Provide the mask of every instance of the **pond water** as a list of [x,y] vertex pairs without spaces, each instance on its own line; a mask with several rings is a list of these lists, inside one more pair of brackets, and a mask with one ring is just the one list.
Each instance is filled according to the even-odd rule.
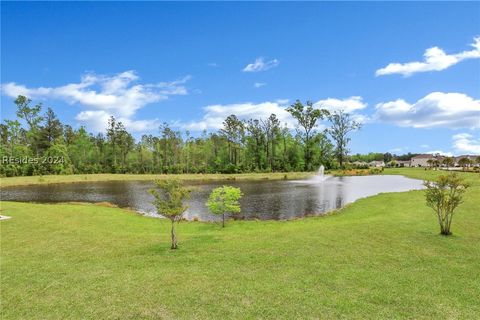
[[[358,199],[384,192],[399,192],[423,188],[422,181],[393,175],[377,175],[373,176],[343,177],[319,176],[307,180],[289,181],[239,181],[195,182],[188,183],[193,189],[189,203],[189,208],[185,215],[186,219],[193,220],[216,221],[219,217],[211,215],[205,205],[209,194],[213,188],[224,185],[230,185],[241,188],[244,195],[241,201],[242,213],[234,217],[238,219],[280,220],[315,215],[322,215],[329,211],[340,208]],[[154,207],[150,204],[153,198],[147,191],[153,187],[153,183],[148,181],[115,181],[113,182],[88,182],[80,183],[13,187],[0,190],[0,199],[4,200],[45,203],[78,201],[85,202],[109,202],[122,207],[128,207],[147,215],[155,216]]]

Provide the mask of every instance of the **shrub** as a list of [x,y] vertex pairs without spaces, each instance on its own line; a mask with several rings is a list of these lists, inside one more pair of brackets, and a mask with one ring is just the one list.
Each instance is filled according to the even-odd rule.
[[440,229],[440,234],[445,235],[451,235],[451,225],[454,213],[454,211],[462,202],[463,195],[468,186],[456,173],[447,175],[443,175],[438,178],[437,182],[431,182],[427,181],[423,183],[427,189],[425,194],[427,206],[428,206],[434,210],[437,216]]

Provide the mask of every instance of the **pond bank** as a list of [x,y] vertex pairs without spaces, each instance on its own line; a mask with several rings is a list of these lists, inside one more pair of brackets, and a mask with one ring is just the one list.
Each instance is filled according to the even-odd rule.
[[0,178],[0,188],[18,186],[46,184],[74,183],[89,182],[116,181],[134,181],[159,180],[174,178],[187,181],[203,181],[260,180],[294,180],[308,178],[316,173],[310,172],[276,172],[274,173],[253,173],[231,174],[90,174],[68,175],[29,176],[15,177],[4,177]]
[[[215,221],[221,217],[211,214],[205,205],[212,190],[226,184],[240,188],[244,195],[240,201],[242,209],[241,213],[235,215],[235,219],[248,220],[286,220],[305,216],[322,215],[329,211],[341,208],[347,204],[361,198],[384,192],[401,192],[423,188],[421,180],[408,179],[402,176],[373,175],[362,177],[322,177],[318,176],[312,179],[284,180],[269,180],[265,179],[251,180],[205,181],[186,181],[185,183],[192,191],[190,198],[185,202],[188,206],[184,216],[188,220]],[[152,181],[130,181],[87,182],[72,184],[65,184],[22,186],[0,189],[0,197],[6,201],[22,201],[38,203],[79,202],[109,202],[123,208],[128,207],[147,215],[153,215],[156,211],[152,204],[153,198],[148,191],[155,186]]]

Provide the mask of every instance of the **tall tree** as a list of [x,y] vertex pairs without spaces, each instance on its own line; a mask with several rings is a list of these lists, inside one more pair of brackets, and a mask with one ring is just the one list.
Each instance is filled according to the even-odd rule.
[[255,162],[255,166],[258,170],[262,169],[261,154],[261,150],[263,143],[264,138],[260,120],[256,119],[250,119],[247,123],[246,128],[250,135],[253,145],[254,143],[253,150]]
[[115,128],[118,144],[120,150],[122,165],[122,172],[126,174],[126,159],[127,155],[132,148],[134,144],[134,140],[130,133],[128,133],[125,127],[122,122],[118,122]]
[[287,141],[290,136],[290,132],[288,128],[287,124],[286,124],[281,128],[279,132],[281,140],[282,146],[282,170],[287,171],[288,171],[288,156]]
[[229,159],[230,163],[236,167],[238,163],[238,150],[243,139],[244,135],[244,126],[243,122],[238,119],[236,115],[231,115],[227,117],[223,123],[223,128],[219,131],[227,138],[229,150]]
[[331,142],[328,138],[326,134],[322,132],[323,133],[318,133],[314,138],[316,144],[318,155],[316,155],[316,159],[318,159],[318,166],[323,165],[326,167],[331,167],[331,163],[333,158],[334,148]]
[[[89,155],[94,151],[94,147],[86,130],[84,127],[82,127],[75,132],[74,131],[72,136],[68,145],[68,149],[70,154],[70,158],[74,166],[74,168],[80,172],[89,172],[90,168],[90,162]],[[101,161],[101,159],[95,158],[90,161]]]
[[44,151],[50,148],[54,141],[63,136],[63,125],[57,117],[51,108],[48,108],[46,113],[44,117],[44,123],[41,127],[39,133],[39,145],[40,149]]
[[116,151],[118,136],[117,138],[117,133],[116,128],[117,130],[117,125],[116,120],[114,116],[111,116],[108,121],[107,130],[107,138],[110,145],[113,158],[113,172],[115,172],[117,168],[117,149]]
[[349,114],[342,111],[335,111],[327,117],[332,125],[327,131],[335,142],[335,155],[339,163],[340,167],[344,168],[343,167],[349,151],[347,147],[350,140],[348,134],[352,131],[357,130],[361,128],[361,124],[351,118]]
[[162,136],[162,171],[163,173],[167,173],[167,165],[171,165],[170,146],[171,145],[174,133],[173,131],[165,121],[161,126],[160,129]]
[[41,103],[34,106],[30,106],[31,100],[26,97],[20,94],[14,102],[16,104],[17,108],[16,114],[18,118],[25,120],[29,127],[29,129],[26,133],[27,140],[30,146],[36,155],[40,154],[39,153],[38,138],[39,124],[43,121],[43,117],[40,114],[42,107]]
[[310,171],[312,170],[312,138],[315,133],[315,129],[318,121],[323,119],[329,115],[328,111],[324,109],[316,109],[311,101],[307,101],[305,106],[298,100],[293,104],[286,110],[297,120],[299,125],[304,131],[297,130],[304,144],[304,150],[305,170]]
[[106,172],[107,164],[107,151],[106,153],[107,146],[105,141],[105,137],[102,133],[98,133],[94,138],[94,143],[99,156],[98,160],[101,165],[103,168],[102,172]]
[[300,125],[294,137],[286,126],[281,128],[278,118],[273,114],[265,119],[252,119],[246,122],[240,121],[237,116],[231,115],[225,119],[222,129],[216,132],[204,132],[198,137],[192,137],[188,133],[184,141],[181,134],[164,123],[160,128],[160,133],[156,135],[149,135],[137,142],[122,124],[113,117],[108,118],[105,137],[102,133],[94,135],[83,128],[75,130],[69,125],[62,125],[51,108],[44,115],[40,116],[41,104],[32,107],[32,102],[27,97],[19,97],[16,101],[18,109],[18,120],[25,119],[24,121],[11,122],[5,121],[0,127],[0,155],[31,156],[62,155],[66,152],[70,161],[66,166],[51,167],[47,170],[36,164],[26,166],[13,165],[7,170],[0,169],[0,175],[22,175],[43,174],[49,170],[56,173],[65,173],[71,170],[75,173],[127,172],[158,173],[194,173],[226,173],[270,170],[275,171],[310,170],[321,163],[328,167],[333,162],[324,160],[330,156],[328,150],[328,140],[314,130],[319,113],[324,116],[322,112],[314,109],[312,105],[301,108],[291,108],[305,128]]
[[18,117],[25,120],[29,126],[31,130],[37,129],[43,117],[40,114],[42,106],[40,103],[32,107],[30,106],[31,100],[20,94],[14,102],[18,108],[16,113]]
[[6,144],[8,143],[10,151],[10,156],[15,156],[15,147],[21,143],[21,137],[20,139],[21,131],[21,126],[19,121],[18,120],[12,121],[14,120],[5,120],[5,127],[7,132],[5,140]]
[[263,126],[264,134],[266,139],[265,144],[266,158],[269,166],[272,171],[275,171],[275,150],[277,137],[279,133],[280,127],[280,122],[275,114],[271,114],[266,120],[261,120]]

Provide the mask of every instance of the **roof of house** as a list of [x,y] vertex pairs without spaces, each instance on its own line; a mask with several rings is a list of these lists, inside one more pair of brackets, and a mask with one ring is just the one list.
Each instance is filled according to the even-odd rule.
[[422,154],[412,157],[412,159],[430,159],[435,157],[431,154]]
[[480,156],[470,155],[462,155],[460,156],[455,157],[455,160],[458,160],[462,158],[467,158],[471,160],[475,159]]

